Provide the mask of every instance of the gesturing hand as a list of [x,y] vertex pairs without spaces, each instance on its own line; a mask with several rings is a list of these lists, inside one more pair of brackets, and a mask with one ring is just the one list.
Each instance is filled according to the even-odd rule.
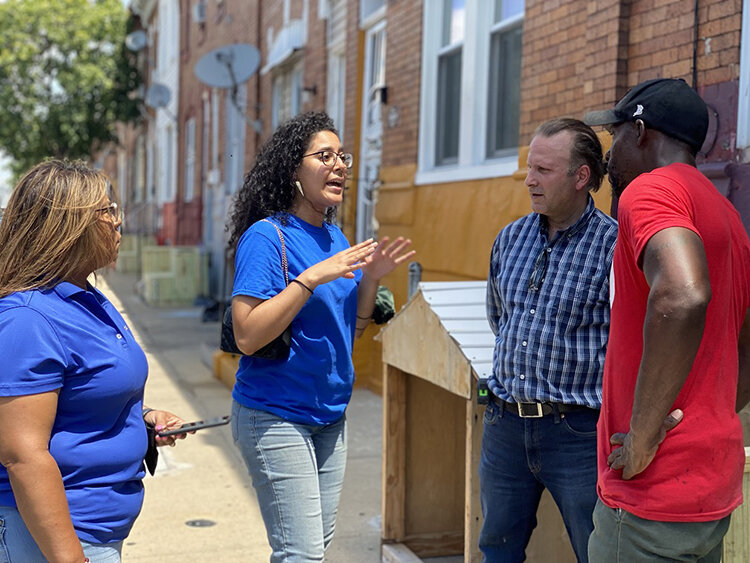
[[607,462],[611,469],[616,470],[622,469],[622,479],[628,480],[644,471],[653,460],[656,454],[658,447],[665,438],[668,431],[672,429],[680,423],[683,417],[683,412],[679,409],[674,409],[664,420],[657,441],[651,444],[645,443],[633,436],[632,432],[624,433],[616,433],[611,436],[610,443],[614,446],[621,446],[613,451],[607,458]]
[[399,237],[389,244],[389,237],[384,237],[377,246],[377,250],[365,259],[365,264],[362,268],[363,274],[367,275],[370,279],[378,280],[387,275],[397,266],[415,254],[415,250],[403,253],[411,244],[411,240]]
[[344,250],[310,267],[297,278],[309,285],[314,286],[320,285],[341,277],[348,278],[354,278],[354,271],[365,266],[367,257],[371,255],[377,249],[377,244],[372,238]]

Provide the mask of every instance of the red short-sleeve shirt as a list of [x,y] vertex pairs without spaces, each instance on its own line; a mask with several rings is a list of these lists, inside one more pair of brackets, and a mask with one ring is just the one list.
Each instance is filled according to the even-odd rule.
[[[615,250],[610,296],[612,307],[610,334],[603,381],[603,406],[598,428],[598,495],[607,506],[622,508],[642,518],[663,521],[707,521],[723,518],[742,502],[742,478],[744,455],[741,426],[735,408],[738,367],[738,333],[750,303],[750,241],[735,209],[696,168],[683,164],[673,164],[637,177],[624,191],[618,206],[619,232]],[[682,227],[694,231],[702,239],[707,258],[712,294],[708,309],[703,339],[691,371],[673,406],[684,411],[683,421],[666,436],[653,461],[645,471],[629,481],[622,480],[620,471],[612,471],[605,462],[612,449],[608,439],[614,432],[628,432],[637,376],[643,350],[643,331],[649,288],[641,268],[642,253],[654,233],[670,227]]]

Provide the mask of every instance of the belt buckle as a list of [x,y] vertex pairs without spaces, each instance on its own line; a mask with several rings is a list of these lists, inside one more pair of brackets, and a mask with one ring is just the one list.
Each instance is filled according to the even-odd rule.
[[[518,411],[519,417],[524,418],[539,418],[543,417],[542,403],[517,403],[518,407]],[[525,409],[526,406],[531,407],[531,406],[536,407],[536,412],[531,412],[527,413]]]

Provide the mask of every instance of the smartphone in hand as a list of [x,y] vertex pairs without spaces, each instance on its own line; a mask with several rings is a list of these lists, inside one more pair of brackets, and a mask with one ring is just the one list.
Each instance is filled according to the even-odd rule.
[[231,419],[231,415],[225,416],[191,422],[186,423],[181,426],[182,427],[165,430],[157,433],[157,437],[164,437],[187,433],[191,431],[228,424]]

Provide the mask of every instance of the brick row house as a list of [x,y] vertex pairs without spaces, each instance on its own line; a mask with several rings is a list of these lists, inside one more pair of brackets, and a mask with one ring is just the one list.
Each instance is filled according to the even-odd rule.
[[[711,108],[711,124],[699,167],[736,206],[750,226],[750,0],[422,0],[131,0],[129,7],[148,40],[139,52],[146,80],[144,92],[153,94],[140,124],[123,132],[116,174],[127,210],[126,232],[152,235],[160,245],[198,245],[209,258],[209,290],[214,299],[226,298],[231,286],[231,265],[224,260],[226,213],[258,148],[280,122],[302,111],[325,108],[335,120],[346,148],[356,156],[352,177],[338,220],[352,242],[372,236],[409,236],[415,243],[424,281],[485,279],[491,244],[498,230],[531,209],[523,182],[527,147],[534,128],[543,120],[563,114],[581,118],[585,111],[611,105],[634,84],[653,77],[682,77],[697,89]],[[232,44],[250,44],[259,51],[258,69],[235,88],[211,88],[196,77],[195,66],[208,52]],[[354,350],[359,380],[376,389],[380,382],[379,345],[365,337]],[[402,305],[407,297],[407,268],[401,268],[386,281]],[[610,210],[609,190],[601,190],[595,199],[601,208]],[[168,102],[154,94],[154,83],[170,90]]]

